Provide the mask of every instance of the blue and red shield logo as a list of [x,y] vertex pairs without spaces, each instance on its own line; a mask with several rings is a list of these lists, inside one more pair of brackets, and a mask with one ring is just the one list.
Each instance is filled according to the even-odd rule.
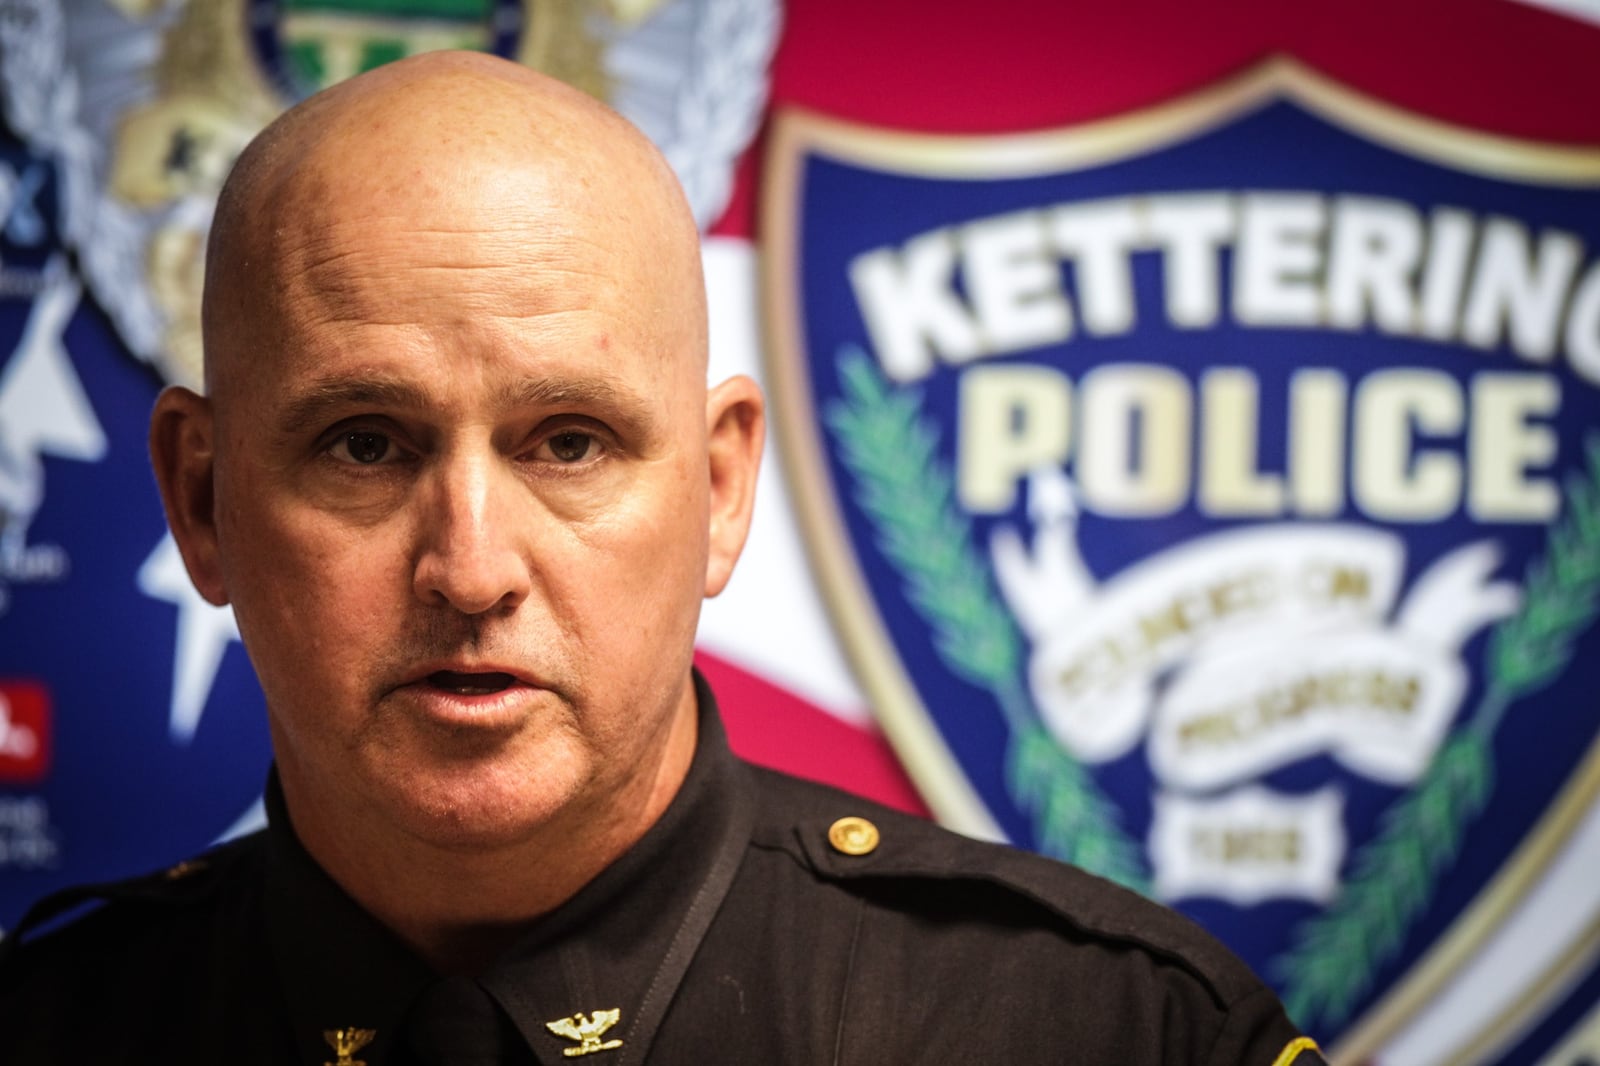
[[1298,1021],[1352,1062],[1372,1051],[1447,977],[1451,961],[1491,936],[1600,786],[1595,619],[1600,606],[1600,153],[1496,139],[1405,114],[1282,61],[1147,113],[1065,130],[999,137],[937,137],[861,127],[793,111],[779,116],[768,155],[763,219],[771,372],[781,435],[817,561],[857,667],[917,783],[944,821],[1064,858],[1161,898],[1217,932],[1278,989]]

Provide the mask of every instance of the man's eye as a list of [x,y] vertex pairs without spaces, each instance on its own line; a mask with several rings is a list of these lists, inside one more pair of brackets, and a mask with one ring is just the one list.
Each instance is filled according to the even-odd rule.
[[390,439],[382,433],[360,431],[348,433],[337,440],[331,450],[336,457],[345,458],[358,464],[369,465],[381,462],[391,451]]
[[556,461],[563,463],[576,463],[590,456],[595,448],[595,440],[592,434],[575,430],[569,430],[555,434],[546,440],[546,445],[550,454]]

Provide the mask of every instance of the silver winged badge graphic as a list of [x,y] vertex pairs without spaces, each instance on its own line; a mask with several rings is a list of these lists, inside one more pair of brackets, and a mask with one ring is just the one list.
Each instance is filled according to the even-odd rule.
[[63,230],[93,293],[110,314],[127,349],[170,382],[195,385],[200,377],[199,303],[205,245],[217,194],[234,159],[255,133],[299,98],[382,61],[437,48],[472,48],[496,52],[584,88],[612,104],[655,141],[679,174],[697,221],[704,227],[721,215],[731,193],[734,166],[755,134],[768,94],[767,68],[778,36],[777,0],[647,0],[593,7],[523,2],[513,17],[461,16],[451,4],[362,5],[358,16],[327,9],[309,14],[238,0],[133,4],[98,0],[17,0],[0,30],[0,81],[7,121],[35,150],[54,159],[64,178]]

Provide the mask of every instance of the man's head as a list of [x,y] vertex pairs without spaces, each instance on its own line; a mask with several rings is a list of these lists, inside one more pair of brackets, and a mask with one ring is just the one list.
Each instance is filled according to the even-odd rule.
[[432,54],[382,68],[319,95],[280,119],[245,152],[220,200],[208,261],[204,309],[207,397],[169,389],[155,411],[151,445],[170,521],[197,589],[214,604],[231,603],[267,698],[276,756],[297,829],[326,848],[340,825],[462,850],[513,845],[546,828],[578,826],[635,837],[677,788],[693,745],[692,642],[701,598],[721,590],[746,535],[761,434],[761,400],[752,382],[737,378],[707,393],[704,294],[694,225],[667,164],[635,129],[592,99],[513,64],[474,54]]

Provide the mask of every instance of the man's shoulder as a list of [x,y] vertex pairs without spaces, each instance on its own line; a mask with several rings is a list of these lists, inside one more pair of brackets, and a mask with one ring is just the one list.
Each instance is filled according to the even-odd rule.
[[978,922],[989,917],[1011,929],[1023,922],[1054,928],[1064,937],[1146,956],[1153,965],[1181,970],[1205,987],[1220,1007],[1256,994],[1263,988],[1259,980],[1231,951],[1189,919],[1126,888],[1076,867],[1010,846],[969,838],[922,819],[821,784],[758,768],[754,771],[765,814],[758,822],[756,844],[787,850],[818,877],[914,909],[920,900],[941,901],[964,896],[988,912],[971,916]]
[[[855,1015],[868,1042],[898,1031],[921,1031],[956,1016],[1010,1020],[1020,1041],[1063,1039],[1082,1052],[1084,1061],[1289,1063],[1306,1066],[1322,1061],[1316,1047],[1294,1028],[1275,996],[1243,962],[1207,932],[1179,913],[1080,869],[1002,844],[976,840],[832,788],[759,769],[753,771],[760,805],[752,843],[770,859],[761,866],[777,884],[756,886],[792,897],[774,910],[813,917],[801,937],[803,952],[816,953],[826,938],[815,926],[824,917],[848,943]],[[993,1054],[993,1061],[1034,1061],[1022,1047],[1015,1056]]]
[[234,1005],[266,997],[260,962],[262,841],[245,838],[159,871],[132,878],[64,890],[40,901],[0,942],[0,1024],[7,1063],[198,1061],[191,1051],[260,1043],[259,1034],[229,1011]]
[[251,834],[165,868],[131,878],[63,889],[38,901],[0,941],[0,997],[20,988],[49,986],[51,974],[66,977],[82,972],[81,963],[89,959],[131,958],[143,955],[142,947],[175,959],[188,947],[204,947],[216,923],[238,918],[219,914],[230,905],[239,906],[241,886],[258,886],[263,863],[264,835]]

